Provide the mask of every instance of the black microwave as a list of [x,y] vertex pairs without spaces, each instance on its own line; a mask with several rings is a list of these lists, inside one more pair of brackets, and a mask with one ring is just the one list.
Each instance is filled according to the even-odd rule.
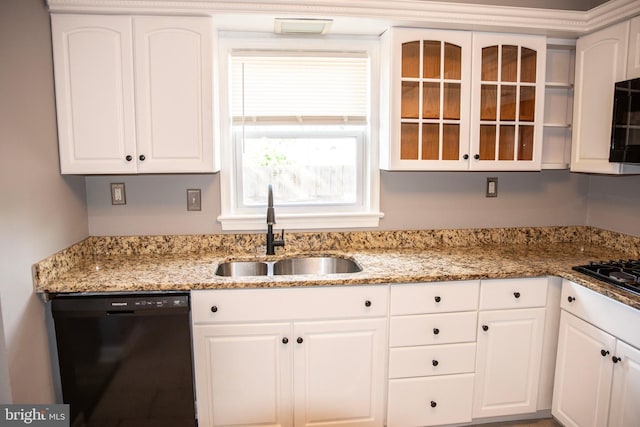
[[640,163],[640,78],[615,83],[613,113],[611,133],[611,141],[609,162],[631,163]]

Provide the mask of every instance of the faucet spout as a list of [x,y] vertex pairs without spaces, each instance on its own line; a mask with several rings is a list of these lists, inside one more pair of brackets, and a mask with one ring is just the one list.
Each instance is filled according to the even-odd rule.
[[273,185],[269,184],[268,189],[268,198],[267,217],[266,219],[267,225],[273,225],[276,223],[275,218],[275,211],[273,205],[273,193],[272,186]]
[[275,218],[275,211],[273,205],[273,194],[272,187],[270,184],[268,187],[268,203],[266,219],[267,224],[266,247],[266,255],[275,255],[275,247],[284,247],[284,230],[282,230],[282,234],[280,239],[276,239],[273,232],[273,225],[276,223]]

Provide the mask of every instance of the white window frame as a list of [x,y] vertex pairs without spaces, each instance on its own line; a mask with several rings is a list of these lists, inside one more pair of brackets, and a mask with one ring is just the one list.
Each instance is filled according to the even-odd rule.
[[[258,50],[351,51],[367,52],[370,60],[370,93],[369,120],[364,135],[365,141],[361,155],[364,181],[361,190],[362,203],[356,211],[336,208],[328,212],[326,208],[316,209],[311,205],[304,208],[291,209],[275,206],[277,228],[286,229],[313,229],[364,228],[379,227],[379,221],[383,216],[379,209],[379,67],[380,67],[378,38],[360,37],[338,38],[325,36],[321,38],[301,37],[285,37],[266,34],[259,37],[233,33],[221,33],[218,46],[219,50],[218,62],[219,78],[218,93],[220,105],[220,135],[217,139],[220,143],[221,166],[220,175],[221,214],[218,218],[223,230],[240,231],[266,230],[266,207],[262,213],[248,213],[238,206],[237,197],[237,185],[234,136],[231,122],[229,100],[229,56],[234,50],[247,49]],[[268,190],[265,184],[265,195]]]

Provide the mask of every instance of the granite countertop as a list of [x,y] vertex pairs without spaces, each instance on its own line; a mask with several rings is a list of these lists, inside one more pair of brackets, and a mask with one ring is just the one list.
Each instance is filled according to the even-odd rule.
[[[296,235],[289,246],[275,256],[266,257],[261,251],[261,235],[237,236],[219,239],[208,236],[191,237],[119,238],[91,238],[34,265],[34,283],[37,293],[75,293],[190,290],[195,289],[264,288],[277,287],[325,286],[427,282],[547,276],[557,276],[568,279],[640,310],[640,297],[574,271],[570,267],[594,260],[638,257],[635,238],[631,238],[630,245],[613,248],[602,244],[602,232],[598,238],[584,238],[586,234],[593,237],[593,230],[578,227],[570,230],[554,228],[523,233],[488,232],[476,230],[472,233],[450,232],[414,232],[365,234],[361,233],[332,235]],[[301,255],[323,256],[330,255],[351,258],[361,266],[362,272],[342,274],[262,276],[229,278],[217,276],[215,272],[219,263],[234,260],[272,261]]]

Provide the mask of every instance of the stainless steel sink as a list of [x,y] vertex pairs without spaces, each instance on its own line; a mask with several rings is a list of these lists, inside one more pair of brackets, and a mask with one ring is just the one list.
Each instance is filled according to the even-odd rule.
[[352,273],[362,271],[359,265],[350,259],[338,257],[301,257],[285,259],[275,262],[273,266],[273,275],[300,275],[304,274],[313,275],[320,275],[344,273]]
[[226,262],[219,265],[216,271],[216,275],[230,277],[253,276],[263,276],[268,275],[269,268],[267,263],[263,262],[245,261],[236,261],[234,262]]
[[362,271],[359,265],[352,260],[346,258],[334,256],[299,256],[301,257],[289,258],[277,261],[264,262],[260,261],[230,261],[219,264],[215,274],[219,276],[232,277],[259,276],[284,275],[321,275],[345,273],[353,273]]

